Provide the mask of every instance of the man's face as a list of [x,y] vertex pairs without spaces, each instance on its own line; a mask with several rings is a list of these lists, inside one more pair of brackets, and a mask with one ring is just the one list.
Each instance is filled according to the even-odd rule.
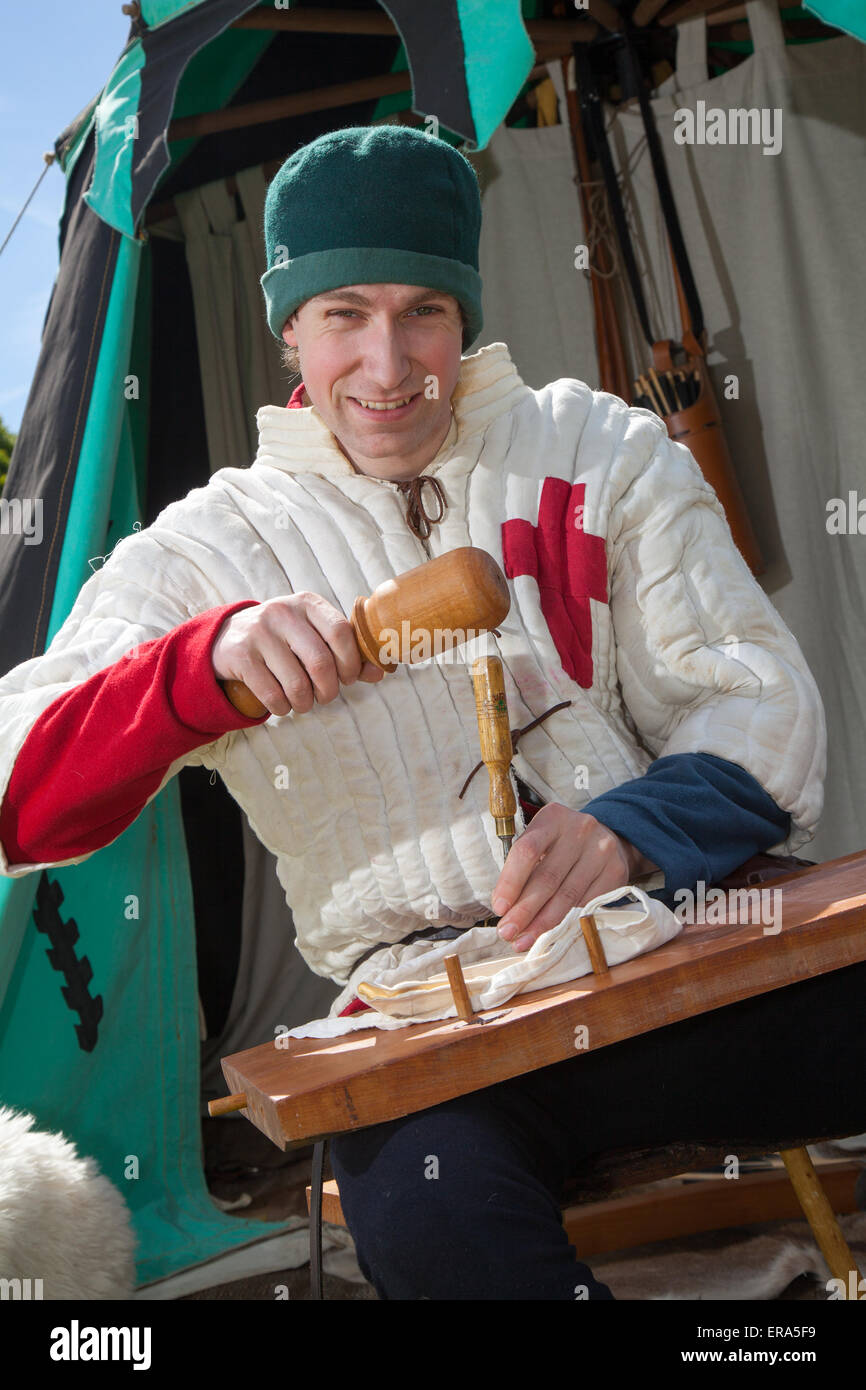
[[[283,341],[298,349],[306,392],[350,460],[365,475],[400,481],[417,475],[436,454],[450,426],[450,398],[458,380],[463,330],[458,300],[448,294],[400,284],[359,284],[331,290],[307,301],[283,328]],[[409,397],[409,404],[394,406]]]

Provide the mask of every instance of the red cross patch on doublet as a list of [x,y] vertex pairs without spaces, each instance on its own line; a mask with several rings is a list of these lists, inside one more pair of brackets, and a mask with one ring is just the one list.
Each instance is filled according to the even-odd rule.
[[585,483],[570,484],[561,478],[547,477],[543,483],[536,527],[522,518],[505,521],[501,527],[505,575],[510,578],[528,574],[537,580],[541,609],[565,671],[583,689],[593,686],[591,598],[608,603],[606,551],[604,537],[589,534],[583,529]]

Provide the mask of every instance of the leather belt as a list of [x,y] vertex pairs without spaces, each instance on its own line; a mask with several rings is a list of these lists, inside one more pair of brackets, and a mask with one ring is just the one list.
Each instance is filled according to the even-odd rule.
[[455,939],[475,927],[494,925],[500,920],[499,916],[491,914],[468,927],[462,928],[447,924],[442,926],[416,930],[398,942],[378,943],[366,950],[354,963],[349,973],[351,975],[365,961],[380,950],[397,945],[412,944],[418,941],[438,941]]

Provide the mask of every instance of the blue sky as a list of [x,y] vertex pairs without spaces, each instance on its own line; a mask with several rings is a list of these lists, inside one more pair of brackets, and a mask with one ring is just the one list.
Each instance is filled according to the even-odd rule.
[[[0,244],[44,167],[42,153],[53,148],[55,138],[103,86],[126,41],[130,21],[121,11],[121,0],[38,0],[2,0],[0,7],[0,53],[3,59],[0,89]],[[65,179],[56,163],[49,170],[0,259],[0,416],[14,432],[19,426],[38,356],[42,325],[58,265],[58,227],[64,199]]]

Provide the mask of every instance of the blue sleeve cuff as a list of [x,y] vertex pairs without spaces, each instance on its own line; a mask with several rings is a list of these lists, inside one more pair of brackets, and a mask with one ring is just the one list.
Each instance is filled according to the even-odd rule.
[[581,808],[634,846],[665,873],[665,892],[695,885],[698,881],[714,884],[754,855],[784,841],[790,832],[791,816],[780,808],[749,772],[730,761],[705,753],[667,755],[653,762],[643,776],[599,795]]

